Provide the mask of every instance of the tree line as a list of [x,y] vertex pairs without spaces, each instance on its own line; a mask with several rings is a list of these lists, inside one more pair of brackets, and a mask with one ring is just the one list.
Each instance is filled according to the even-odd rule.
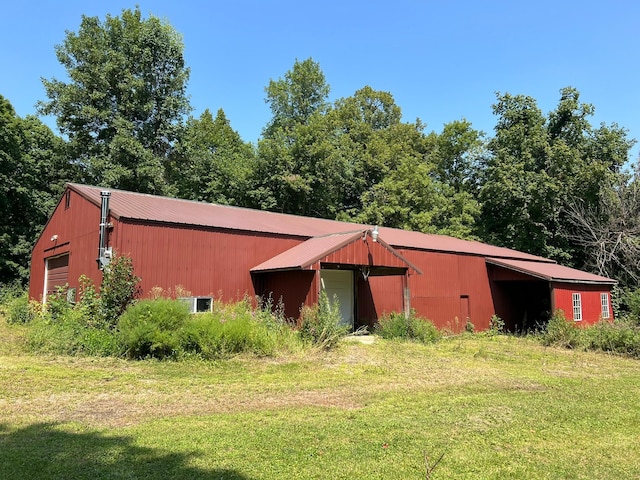
[[69,32],[55,51],[69,78],[43,80],[47,99],[38,103],[37,114],[54,116],[62,136],[57,135],[34,114],[20,119],[7,99],[0,97],[0,284],[27,280],[30,250],[68,181],[140,192],[303,215],[387,226],[479,240],[536,254],[617,279],[625,286],[636,286],[640,276],[640,202],[636,167],[630,168],[629,155],[634,142],[618,124],[591,125],[594,107],[581,101],[579,92],[571,87],[562,88],[556,108],[545,115],[532,97],[498,92],[492,109],[497,121],[491,138],[463,119],[447,123],[440,132],[428,132],[423,121],[405,122],[392,94],[364,86],[349,97],[330,101],[330,87],[319,64],[312,59],[298,60],[281,78],[269,80],[264,93],[272,115],[256,144],[243,141],[222,109],[193,117],[186,91],[190,71],[184,62],[182,37],[170,24],[152,15],[144,19],[138,7],[104,19],[83,16],[77,32]]

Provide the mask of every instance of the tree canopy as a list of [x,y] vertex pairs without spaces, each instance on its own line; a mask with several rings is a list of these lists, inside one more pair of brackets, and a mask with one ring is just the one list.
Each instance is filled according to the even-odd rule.
[[104,21],[96,17],[83,16],[78,33],[68,31],[64,42],[56,47],[57,58],[67,71],[69,82],[56,79],[43,80],[48,101],[40,103],[40,113],[55,115],[60,131],[68,137],[69,154],[80,169],[85,182],[149,193],[169,193],[171,189],[165,174],[166,166],[173,143],[177,140],[180,124],[190,108],[186,93],[189,71],[184,62],[182,37],[168,24],[153,16],[143,19],[137,6],[135,10],[123,10],[120,16],[107,15]]
[[330,100],[331,89],[319,64],[311,58],[295,61],[291,69],[265,86],[265,98],[272,115],[256,145],[244,141],[220,107],[193,118],[186,90],[190,73],[183,56],[183,40],[170,24],[151,15],[144,19],[138,7],[104,19],[82,16],[78,32],[68,32],[55,51],[69,78],[43,80],[47,99],[39,103],[39,113],[54,116],[62,136],[57,136],[36,117],[18,118],[8,100],[0,97],[0,212],[5,220],[0,226],[0,281],[26,280],[30,249],[67,181],[303,215],[388,226],[478,240],[556,259],[564,263],[622,279],[626,286],[640,282],[640,242],[637,223],[638,173],[626,171],[633,140],[628,139],[626,130],[616,124],[594,126],[590,123],[596,107],[581,101],[579,92],[571,87],[562,88],[557,106],[549,113],[542,112],[534,98],[522,94],[498,93],[492,109],[497,121],[490,137],[464,119],[450,121],[439,131],[429,131],[421,119],[406,123],[392,93],[364,86],[347,97]]

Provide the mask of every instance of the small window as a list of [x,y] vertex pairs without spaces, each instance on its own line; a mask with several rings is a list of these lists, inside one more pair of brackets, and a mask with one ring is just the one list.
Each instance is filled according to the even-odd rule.
[[582,321],[582,315],[581,294],[579,293],[573,293],[572,295],[573,313],[573,317],[574,321]]
[[610,317],[609,299],[609,295],[606,293],[601,293],[600,297],[601,299],[602,319],[609,319]]
[[189,307],[191,313],[196,313],[211,312],[212,310],[213,301],[212,297],[182,297],[178,299],[187,304]]
[[65,209],[68,209],[70,206],[71,195],[71,191],[69,190],[67,190],[65,196]]

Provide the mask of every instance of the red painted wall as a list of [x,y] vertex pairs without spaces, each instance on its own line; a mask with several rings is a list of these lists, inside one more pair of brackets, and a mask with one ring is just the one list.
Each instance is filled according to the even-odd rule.
[[608,286],[602,285],[583,285],[564,283],[558,283],[553,285],[553,303],[554,310],[563,310],[565,317],[569,320],[573,320],[573,312],[572,293],[581,293],[582,312],[583,320],[579,323],[586,325],[597,323],[602,318],[601,295],[603,293],[607,294],[610,314],[609,320],[614,320],[613,312],[611,306],[611,297]]
[[484,257],[412,250],[400,250],[401,254],[423,271],[422,275],[410,275],[409,284],[411,295],[411,306],[420,315],[429,319],[438,327],[458,331],[464,328],[467,314],[477,330],[488,329],[490,318],[495,313]]
[[[71,287],[78,288],[78,278],[83,274],[88,275],[98,286],[103,276],[97,265],[96,259],[98,255],[100,208],[91,203],[73,191],[69,191],[69,197],[68,208],[65,195],[60,201],[32,251],[32,263],[29,290],[30,298],[42,300],[45,277],[45,259],[58,256],[65,253],[69,253],[69,283]],[[57,234],[57,240],[50,239]]]
[[187,289],[195,296],[213,296],[227,302],[240,299],[246,294],[255,295],[254,287],[250,273],[251,268],[301,242],[301,239],[277,237],[251,232],[234,232],[192,227],[123,221],[114,236],[113,245],[119,254],[126,254],[132,258],[136,272],[142,279],[141,285],[143,293],[147,294],[152,288],[157,286],[167,289],[174,289],[179,285]]

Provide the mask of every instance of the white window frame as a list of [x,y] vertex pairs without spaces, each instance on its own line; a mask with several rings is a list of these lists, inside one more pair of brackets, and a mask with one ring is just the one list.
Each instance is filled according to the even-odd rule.
[[583,317],[582,314],[582,310],[581,293],[572,293],[573,318],[575,322],[582,321]]
[[602,319],[608,319],[611,317],[610,310],[609,299],[609,295],[606,293],[602,293],[600,294],[601,304],[601,311]]

